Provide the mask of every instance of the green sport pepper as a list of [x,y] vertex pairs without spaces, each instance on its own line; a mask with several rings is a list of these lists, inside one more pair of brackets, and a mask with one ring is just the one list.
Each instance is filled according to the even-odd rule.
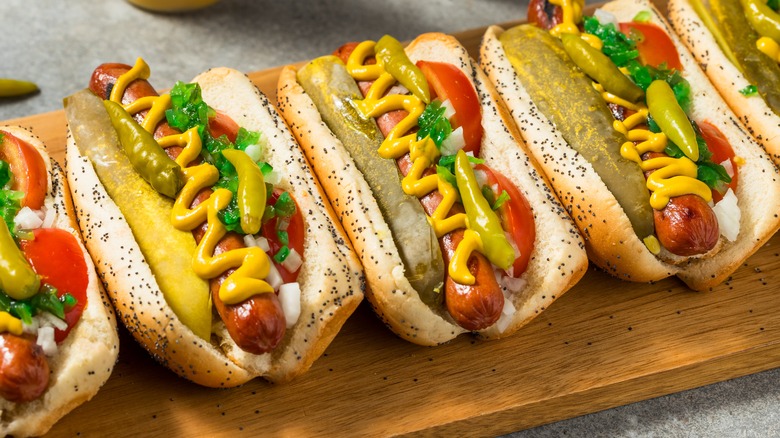
[[262,172],[255,162],[243,151],[235,149],[226,149],[222,151],[222,155],[235,167],[238,174],[238,182],[237,201],[241,218],[241,227],[244,232],[248,234],[256,234],[260,230],[266,203],[266,191],[265,184]]
[[477,232],[482,241],[484,255],[495,265],[502,269],[508,269],[513,263],[515,259],[515,253],[513,248],[508,242],[499,218],[483,195],[470,164],[466,153],[461,150],[457,154],[455,164],[455,175],[458,188],[468,220],[469,228]]
[[183,185],[180,167],[175,161],[171,159],[159,145],[150,132],[146,131],[120,104],[106,99],[104,105],[114,128],[117,132],[122,148],[137,172],[158,192],[174,199]]
[[603,86],[605,90],[631,102],[636,102],[644,96],[644,91],[619,70],[617,66],[605,55],[601,51],[594,48],[579,36],[573,34],[563,33],[561,37],[563,48],[575,64],[589,76]]
[[663,80],[654,80],[647,89],[647,104],[649,112],[661,130],[671,141],[677,145],[686,156],[695,162],[699,159],[699,150],[694,129],[686,114],[677,101],[673,91],[667,82]]
[[38,291],[40,287],[40,278],[34,271],[17,246],[4,220],[0,220],[0,289],[12,298],[16,300],[23,300],[34,296]]
[[714,19],[707,6],[703,2],[703,0],[690,0],[690,3],[696,13],[702,21],[707,29],[709,30],[715,39],[718,45],[732,64],[742,71],[742,68],[730,46]]
[[765,2],[758,0],[741,0],[743,6],[745,10],[745,15],[751,26],[758,34],[772,39],[777,42],[780,42],[780,15],[769,7]]
[[20,80],[4,78],[0,78],[0,97],[16,97],[32,93],[39,90],[36,84],[32,82]]
[[385,69],[389,73],[413,94],[427,104],[430,102],[430,93],[427,81],[423,73],[407,56],[401,43],[390,35],[384,35],[375,45],[375,56],[382,61]]

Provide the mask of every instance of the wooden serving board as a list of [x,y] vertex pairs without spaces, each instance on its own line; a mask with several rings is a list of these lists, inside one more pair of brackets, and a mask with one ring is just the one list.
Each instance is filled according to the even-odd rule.
[[[621,282],[592,267],[581,282],[525,327],[508,339],[486,342],[463,336],[448,344],[431,349],[401,341],[386,329],[364,302],[309,372],[289,384],[273,385],[259,379],[236,389],[222,390],[202,388],[183,379],[155,363],[122,328],[119,361],[110,379],[95,398],[63,418],[51,431],[56,436],[204,436],[225,435],[316,436],[393,435],[402,434],[474,436],[502,434],[780,366],[780,235],[776,235],[725,283],[705,293],[692,292],[674,278],[648,285]],[[52,155],[62,162],[65,142],[65,119],[62,110],[9,121],[32,128],[47,144]],[[278,68],[249,75],[274,100]],[[474,55],[484,28],[456,34]]]

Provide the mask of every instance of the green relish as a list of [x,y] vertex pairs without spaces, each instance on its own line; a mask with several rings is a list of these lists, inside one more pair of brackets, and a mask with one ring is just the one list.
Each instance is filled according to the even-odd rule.
[[756,86],[754,85],[749,85],[739,90],[740,93],[746,96],[752,96],[757,95],[758,90]]
[[[642,64],[638,59],[639,53],[636,49],[636,43],[645,37],[635,30],[628,36],[618,31],[614,24],[602,24],[594,17],[585,17],[584,22],[584,28],[586,32],[598,36],[604,43],[602,50],[618,67],[624,67],[628,70],[630,78],[645,92],[652,82],[656,80],[664,80],[669,84],[679,104],[687,113],[690,109],[691,99],[691,88],[687,80],[675,69],[669,69],[665,64],[661,64],[658,68]],[[696,123],[690,120],[696,133],[696,138],[699,149],[699,158],[697,162],[697,179],[703,182],[716,191],[732,180],[723,166],[710,160],[712,155],[707,146]],[[669,140],[665,153],[674,158],[680,158],[684,155],[680,148]],[[647,121],[649,130],[656,133],[662,132],[650,116]]]
[[77,301],[73,296],[68,293],[64,293],[61,297],[57,297],[57,289],[49,285],[44,284],[39,292],[30,298],[23,300],[14,300],[0,290],[0,311],[4,311],[9,313],[13,316],[20,319],[26,324],[31,324],[33,316],[43,312],[48,312],[56,316],[61,319],[65,319],[65,312],[74,306]]
[[21,208],[21,201],[24,197],[24,193],[19,191],[10,190],[9,187],[13,177],[9,166],[7,162],[0,160],[0,215],[6,223],[9,230],[14,230],[14,218]]
[[428,104],[418,119],[418,123],[419,129],[417,133],[417,139],[420,140],[428,136],[432,139],[438,148],[440,148],[445,139],[452,133],[452,127],[449,121],[445,116],[446,109],[439,100],[435,100]]

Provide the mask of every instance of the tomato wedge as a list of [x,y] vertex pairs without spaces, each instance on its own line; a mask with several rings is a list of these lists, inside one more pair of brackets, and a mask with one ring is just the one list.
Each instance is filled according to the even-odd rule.
[[478,157],[483,131],[481,120],[481,111],[480,102],[475,90],[468,78],[462,71],[452,64],[420,60],[416,64],[422,71],[429,83],[432,93],[432,97],[437,96],[441,101],[450,100],[455,112],[451,120],[453,128],[462,127],[465,144],[464,151],[471,152]]
[[26,258],[37,273],[41,276],[42,282],[55,287],[60,298],[66,291],[77,300],[77,304],[70,309],[66,310],[65,317],[68,327],[65,331],[55,330],[55,341],[59,343],[66,338],[69,332],[80,318],[87,301],[88,272],[83,252],[76,239],[72,234],[64,230],[53,228],[41,228],[33,231],[34,239],[21,241],[20,246]]
[[[296,209],[294,214],[289,219],[289,224],[286,230],[288,234],[288,249],[294,249],[303,258],[304,227],[302,216],[300,209],[296,204]],[[264,223],[260,233],[268,240],[271,255],[276,254],[283,245],[279,240],[277,229],[278,217],[275,217]],[[271,259],[282,277],[284,283],[296,282],[299,271],[294,272],[290,272],[279,263],[272,259]],[[284,192],[280,189],[274,189],[272,195],[267,201],[269,205],[275,205],[280,195]]]
[[698,126],[708,148],[712,154],[711,161],[717,164],[722,163],[727,160],[731,161],[731,166],[733,170],[732,181],[722,188],[722,193],[716,189],[712,191],[714,203],[718,203],[729,188],[736,192],[738,180],[738,167],[735,161],[735,154],[730,144],[720,130],[708,122],[699,122]]
[[511,235],[520,254],[513,264],[512,277],[519,277],[527,268],[534,247],[535,235],[535,221],[532,209],[524,196],[510,180],[481,163],[475,166],[475,171],[483,171],[487,178],[487,184],[491,187],[495,187],[494,192],[497,197],[502,191],[506,191],[510,198],[499,209],[500,214],[504,228]]
[[22,191],[25,195],[21,202],[22,207],[26,206],[34,210],[40,209],[43,205],[47,189],[47,172],[45,162],[35,147],[5,131],[0,131],[2,138],[0,145],[0,160],[7,162],[13,175],[11,190]]
[[643,64],[658,67],[661,63],[666,63],[667,67],[681,71],[682,67],[678,52],[671,39],[664,30],[652,23],[630,22],[619,24],[621,32],[628,36],[638,33],[642,35],[641,40],[637,41],[637,48],[640,60]]

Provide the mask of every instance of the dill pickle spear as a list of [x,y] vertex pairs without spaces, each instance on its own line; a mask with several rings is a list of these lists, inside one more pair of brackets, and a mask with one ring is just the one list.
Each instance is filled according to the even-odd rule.
[[624,136],[613,129],[612,124],[614,119],[608,106],[601,96],[592,86],[592,82],[567,55],[560,41],[546,31],[531,25],[522,25],[505,31],[499,39],[523,86],[543,115],[554,124],[568,144],[577,151],[590,163],[626,213],[636,234],[643,239],[654,232],[653,214],[643,173],[638,166],[620,155],[620,147],[626,140]]
[[170,220],[173,200],[158,193],[138,174],[123,151],[102,101],[86,89],[64,99],[66,117],[80,153],[90,160],[101,182],[126,219],[138,243],[167,302],[180,320],[198,336],[206,340],[210,339],[212,315],[209,284],[194,273],[191,265],[197,244],[191,233],[175,229]]
[[711,8],[714,16],[720,24],[723,36],[738,61],[745,76],[750,83],[756,86],[758,91],[775,114],[780,115],[780,65],[756,48],[756,42],[759,36],[751,26],[746,16],[740,0],[710,0]]
[[403,191],[399,172],[393,160],[380,158],[377,151],[384,139],[373,119],[365,119],[352,104],[352,100],[362,100],[362,95],[355,81],[348,73],[342,61],[334,56],[325,56],[312,61],[298,71],[297,80],[317,107],[324,121],[343,144],[352,157],[358,169],[364,176],[374,195],[383,216],[388,224],[404,265],[406,278],[419,293],[422,300],[430,305],[440,302],[441,293],[437,293],[444,279],[444,263],[437,238],[419,201]]

